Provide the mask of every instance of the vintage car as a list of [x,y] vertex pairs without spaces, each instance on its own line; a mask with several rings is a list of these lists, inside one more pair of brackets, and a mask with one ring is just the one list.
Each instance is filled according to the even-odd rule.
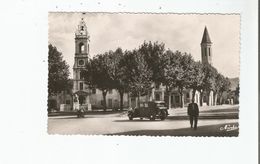
[[141,118],[139,119],[147,118],[151,120],[156,120],[154,119],[158,118],[162,120],[166,120],[165,119],[168,115],[168,110],[167,106],[166,106],[164,101],[153,101],[149,102],[144,102],[140,103],[140,107],[139,108],[137,107],[128,111],[128,114],[129,120],[133,120],[133,118]]

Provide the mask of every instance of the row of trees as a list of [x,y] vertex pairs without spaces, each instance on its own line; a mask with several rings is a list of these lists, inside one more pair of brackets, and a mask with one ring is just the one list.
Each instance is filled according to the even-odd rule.
[[[104,110],[106,110],[106,97],[108,90],[115,89],[120,93],[120,109],[123,109],[123,97],[124,93],[129,93],[133,96],[138,97],[138,101],[140,101],[140,96],[146,95],[150,95],[152,89],[155,85],[152,84],[162,84],[166,86],[166,91],[168,95],[173,89],[177,89],[182,99],[183,89],[192,89],[192,98],[194,101],[195,91],[200,91],[201,95],[205,94],[209,95],[210,91],[213,91],[214,95],[214,104],[221,103],[221,99],[223,92],[229,90],[230,84],[229,79],[220,74],[213,66],[205,64],[195,61],[190,54],[184,53],[177,51],[165,50],[165,46],[163,43],[153,42],[145,42],[137,49],[124,51],[120,48],[118,48],[114,51],[110,51],[103,54],[98,54],[92,59],[90,59],[84,72],[84,77],[88,85],[93,88],[96,88],[102,91],[104,105]],[[199,103],[202,105],[202,95]]]

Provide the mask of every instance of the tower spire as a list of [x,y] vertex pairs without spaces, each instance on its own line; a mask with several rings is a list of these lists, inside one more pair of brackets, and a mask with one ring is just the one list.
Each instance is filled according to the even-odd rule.
[[203,35],[201,43],[201,53],[202,63],[205,64],[212,64],[212,46],[211,48],[212,43],[210,39],[208,31],[206,26],[205,26]]
[[206,26],[205,26],[203,35],[201,43],[212,43],[209,36],[208,31]]

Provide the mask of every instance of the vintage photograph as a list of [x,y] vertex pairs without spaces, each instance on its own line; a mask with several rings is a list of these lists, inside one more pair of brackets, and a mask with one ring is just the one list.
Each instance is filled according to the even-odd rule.
[[155,13],[107,13],[75,12],[48,12],[48,103],[46,107],[48,114],[48,125],[47,130],[48,134],[72,135],[74,134],[89,135],[172,136],[196,136],[235,137],[239,136],[239,96],[240,66],[240,14],[183,14],[169,13],[165,14]]

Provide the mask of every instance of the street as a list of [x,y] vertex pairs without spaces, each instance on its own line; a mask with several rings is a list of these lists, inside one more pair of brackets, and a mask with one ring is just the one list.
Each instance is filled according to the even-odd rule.
[[76,118],[76,116],[57,116],[48,118],[48,134],[83,134],[102,135],[100,134],[111,135],[115,134],[118,135],[144,135],[155,136],[159,135],[166,136],[168,135],[173,136],[238,136],[238,106],[233,106],[228,108],[212,109],[208,110],[202,109],[200,112],[200,117],[198,123],[198,129],[194,130],[190,128],[189,121],[186,115],[186,110],[169,110],[169,115],[167,119],[163,121],[159,120],[151,121],[147,119],[143,119],[137,118],[131,121],[127,118],[127,111],[115,113],[109,114],[86,114],[84,118]]

